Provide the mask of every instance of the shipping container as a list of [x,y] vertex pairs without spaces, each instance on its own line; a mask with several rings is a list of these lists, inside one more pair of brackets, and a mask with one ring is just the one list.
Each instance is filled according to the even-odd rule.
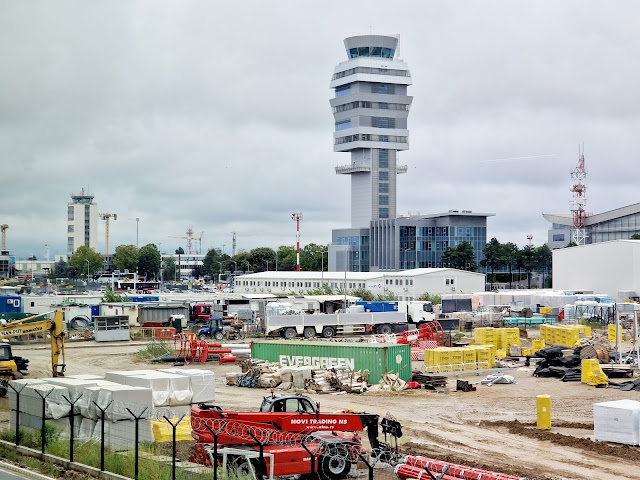
[[398,311],[398,302],[373,301],[357,301],[355,305],[363,306],[366,312],[372,312],[377,313]]
[[345,368],[351,371],[358,371],[369,370],[369,384],[377,384],[385,373],[399,374],[401,379],[408,381],[412,373],[411,362],[411,351],[409,345],[311,341],[295,341],[275,340],[273,341],[259,341],[252,344],[252,358],[260,359],[279,363],[283,366],[310,366],[324,368]]

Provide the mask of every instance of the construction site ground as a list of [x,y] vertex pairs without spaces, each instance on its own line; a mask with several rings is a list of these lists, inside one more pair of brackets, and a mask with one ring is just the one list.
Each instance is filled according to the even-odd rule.
[[[533,366],[520,366],[506,372],[517,380],[517,384],[476,385],[476,392],[455,392],[456,376],[450,377],[447,386],[449,393],[424,390],[369,392],[362,394],[319,394],[309,395],[327,411],[349,409],[393,416],[403,424],[403,435],[400,441],[401,453],[419,455],[529,478],[544,479],[640,479],[640,448],[593,441],[593,403],[622,399],[640,400],[640,391],[623,392],[613,388],[598,388],[577,382],[564,383],[558,379],[532,377]],[[104,344],[87,341],[68,344],[66,352],[67,374],[89,373],[103,375],[106,371],[148,368],[165,368],[167,364],[139,362],[133,355],[145,345],[140,342]],[[183,368],[205,368],[216,372],[216,403],[225,409],[256,410],[268,390],[233,387],[225,385],[225,373],[241,371],[238,364],[221,364],[212,361],[204,364],[187,365]],[[15,345],[13,354],[28,357],[30,362],[28,379],[50,376],[50,351],[46,345]],[[552,407],[552,430],[537,430],[536,425],[536,395],[550,394]],[[8,426],[8,402],[6,396],[0,400],[0,425]],[[485,375],[466,374],[458,377],[473,383],[479,382]],[[190,452],[190,441],[180,447],[181,457]],[[422,362],[413,362],[413,369],[420,369]]]

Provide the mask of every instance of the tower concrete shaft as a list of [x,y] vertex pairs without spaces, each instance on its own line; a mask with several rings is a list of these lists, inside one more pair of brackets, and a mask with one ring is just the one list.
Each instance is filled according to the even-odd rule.
[[409,132],[407,128],[407,120],[412,97],[407,96],[407,86],[412,83],[407,64],[397,58],[399,39],[393,36],[365,35],[344,39],[348,60],[335,67],[330,86],[336,94],[330,102],[335,119],[334,152],[349,152],[351,156],[349,163],[335,167],[336,173],[351,175],[351,228],[368,228],[372,220],[396,219],[396,175],[408,171],[406,166],[398,163],[398,151],[409,149]]

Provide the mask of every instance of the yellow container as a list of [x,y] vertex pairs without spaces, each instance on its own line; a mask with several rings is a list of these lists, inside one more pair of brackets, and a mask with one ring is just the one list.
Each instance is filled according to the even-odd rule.
[[[167,442],[172,441],[173,435],[172,427],[164,420],[152,420],[150,421],[154,438],[156,442]],[[176,432],[176,440],[192,440],[190,417],[186,417],[177,425]],[[179,420],[176,418],[170,420],[175,424]]]
[[531,355],[531,349],[523,349],[521,353],[522,357],[523,356]]
[[546,395],[537,395],[537,428],[542,430],[551,429],[551,401],[550,396],[545,394]]
[[477,357],[475,349],[465,348],[464,348],[462,354],[463,352],[463,361],[465,364],[470,363],[476,362]]
[[507,352],[506,349],[498,349],[496,352],[496,357],[499,358],[503,358],[507,356]]
[[450,363],[455,364],[462,364],[464,361],[464,352],[462,348],[458,347],[453,347],[449,349],[450,351]]
[[544,349],[545,345],[544,339],[532,339],[532,343],[531,350],[534,355],[537,351]]

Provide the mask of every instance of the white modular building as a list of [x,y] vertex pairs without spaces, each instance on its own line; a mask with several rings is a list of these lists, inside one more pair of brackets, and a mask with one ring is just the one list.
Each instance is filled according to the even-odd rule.
[[334,293],[339,290],[351,290],[362,288],[369,290],[375,295],[383,295],[390,292],[396,295],[398,300],[405,301],[415,300],[425,293],[442,295],[448,293],[482,291],[485,285],[485,274],[448,268],[421,268],[394,272],[345,272],[291,271],[269,271],[243,275],[235,277],[234,293],[246,294],[302,295],[319,289],[324,285],[328,286]]
[[604,293],[608,295],[615,301],[620,301],[633,296],[637,296],[640,291],[640,240],[616,240],[553,250],[553,289],[573,291],[588,291]]

